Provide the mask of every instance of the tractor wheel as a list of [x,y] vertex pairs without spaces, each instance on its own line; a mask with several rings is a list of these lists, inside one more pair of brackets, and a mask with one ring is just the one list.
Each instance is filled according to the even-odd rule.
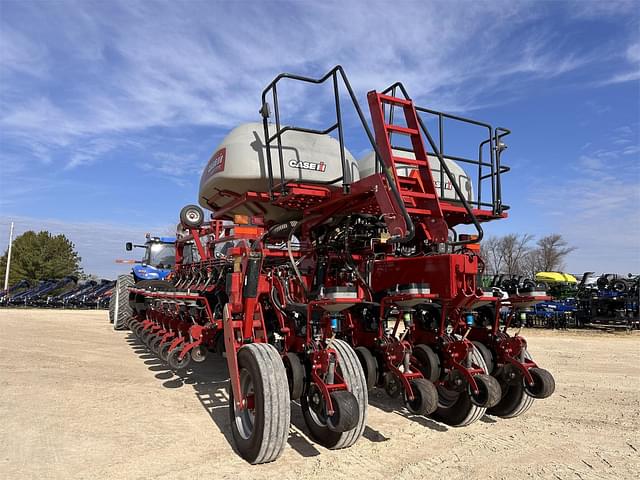
[[432,382],[436,382],[440,379],[441,373],[440,361],[438,355],[434,352],[432,348],[424,344],[419,344],[413,347],[413,355],[418,362],[420,371],[426,379]]
[[[524,384],[521,378],[517,378],[516,381],[506,381],[499,375],[500,369],[497,369],[496,376],[500,381],[502,392],[502,397],[499,403],[487,410],[488,414],[505,418],[514,418],[526,412],[533,404],[534,398],[528,395],[525,390]],[[531,354],[525,350],[525,358],[532,360]]]
[[168,355],[167,361],[170,367],[175,370],[180,370],[186,368],[189,364],[191,360],[191,356],[189,354],[185,355],[180,361],[179,357],[182,351],[181,346],[178,346],[172,350]]
[[133,276],[129,274],[119,276],[113,289],[110,301],[110,312],[113,308],[113,321],[112,321],[114,330],[123,330],[128,328],[128,324],[132,316],[132,309],[129,303],[129,287],[133,286],[134,284]]
[[409,400],[405,394],[405,404],[407,408],[412,414],[419,415],[429,415],[437,409],[438,405],[438,392],[434,384],[428,380],[423,378],[418,378],[410,381],[414,396],[414,400]]
[[[334,339],[332,343],[338,358],[338,368],[349,389],[348,395],[344,394],[336,396],[332,392],[332,401],[338,403],[334,410],[340,409],[340,420],[332,422],[328,420],[323,404],[318,408],[317,389],[316,385],[307,386],[306,390],[301,397],[301,405],[305,422],[314,438],[322,445],[330,449],[338,449],[352,446],[363,433],[366,423],[366,416],[368,400],[368,393],[366,379],[361,365],[354,350],[348,344],[341,340]],[[339,432],[335,429],[346,426],[355,425],[351,430]],[[347,399],[348,396],[355,398],[355,404],[351,398]],[[357,410],[352,410],[357,406]]]
[[194,205],[188,205],[183,207],[180,213],[180,221],[185,227],[198,228],[201,226],[204,220],[204,213],[202,209],[198,206]]
[[495,364],[491,350],[482,343],[478,341],[474,341],[472,342],[478,351],[479,351],[483,358],[487,367],[487,373],[489,374],[493,373],[494,367],[495,369]]
[[287,375],[290,397],[291,400],[299,400],[303,392],[306,381],[306,374],[304,366],[298,355],[289,351],[283,359]]
[[286,372],[279,353],[272,345],[261,343],[254,343],[243,346],[239,351],[237,357],[241,391],[247,400],[252,400],[247,408],[236,408],[232,389],[230,389],[229,408],[232,434],[238,451],[243,458],[252,464],[257,464],[271,462],[278,458],[286,445],[290,426],[290,400],[287,384]]
[[363,368],[368,390],[370,390],[374,388],[378,382],[379,371],[376,358],[372,355],[369,349],[363,346],[355,347],[355,352]]
[[109,309],[108,313],[109,323],[113,324],[114,323],[115,313],[115,307],[116,303],[115,298],[116,295],[115,284],[109,300]]
[[[435,419],[451,426],[466,426],[472,424],[484,415],[486,411],[486,407],[480,407],[473,402],[466,388],[462,391],[453,390],[446,387],[446,385],[438,385],[438,407],[432,416]],[[474,347],[471,351],[472,362],[478,365],[486,371],[487,367],[481,354]]]

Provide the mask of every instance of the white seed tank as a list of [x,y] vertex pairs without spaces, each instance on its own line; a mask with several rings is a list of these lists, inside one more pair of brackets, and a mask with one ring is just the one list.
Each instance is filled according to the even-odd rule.
[[[455,191],[451,182],[445,172],[441,172],[440,163],[437,157],[429,155],[428,160],[438,196],[441,197],[441,179],[444,179],[444,199],[451,202],[461,203],[461,200]],[[455,178],[467,201],[473,201],[473,190],[471,180],[465,171],[454,161],[445,158],[446,164],[449,170]],[[360,178],[364,178],[375,173],[375,152],[370,152],[360,159],[358,163]],[[407,165],[400,165],[396,169],[398,175],[408,177],[416,167]],[[393,149],[394,156],[410,159],[416,159],[413,153]]]
[[[247,123],[234,128],[222,141],[208,162],[201,176],[199,192],[199,203],[206,209],[216,209],[211,205],[223,206],[235,197],[249,191],[260,192],[268,192],[269,186],[268,168],[263,123]],[[326,182],[342,177],[342,170],[339,141],[328,135],[321,135],[292,131],[287,131],[281,135],[285,181],[304,182]],[[255,205],[243,205],[228,213],[233,214],[263,214],[265,219],[281,222],[300,217],[302,212],[290,212],[264,203],[259,205],[267,211],[263,212]],[[277,144],[275,140],[271,143],[271,156],[274,185],[281,183],[281,172]],[[350,182],[357,181],[359,177],[357,161],[345,147],[345,157],[349,169],[346,173]],[[275,125],[269,125],[269,136],[275,134]],[[342,184],[342,179],[334,183],[337,186]]]

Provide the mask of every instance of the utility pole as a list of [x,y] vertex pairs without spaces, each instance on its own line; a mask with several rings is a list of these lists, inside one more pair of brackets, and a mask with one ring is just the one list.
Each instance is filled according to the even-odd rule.
[[10,231],[9,243],[8,250],[6,268],[4,286],[4,290],[8,290],[8,286],[10,267],[11,257],[12,243],[14,227],[14,222],[11,222]]

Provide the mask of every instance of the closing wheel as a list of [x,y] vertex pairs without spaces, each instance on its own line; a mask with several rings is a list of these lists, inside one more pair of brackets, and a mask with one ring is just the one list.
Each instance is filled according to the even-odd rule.
[[241,391],[248,404],[245,408],[236,408],[232,388],[230,394],[229,407],[232,434],[237,448],[241,456],[252,464],[266,463],[277,459],[285,447],[290,427],[290,399],[287,385],[286,372],[279,353],[272,345],[256,343],[243,346],[238,352],[237,357]]
[[[504,373],[504,368],[496,370],[495,375],[501,384],[502,397],[499,403],[487,410],[488,414],[505,418],[513,418],[525,413],[532,405],[535,399],[526,393],[523,380],[521,375],[517,375],[514,379],[506,379]],[[532,359],[531,355],[525,350],[524,354],[526,359]]]
[[289,351],[283,358],[283,360],[286,371],[289,388],[290,398],[292,400],[299,400],[304,390],[306,378],[306,374],[304,366],[298,355]]
[[314,439],[327,448],[338,449],[352,446],[362,434],[365,428],[367,415],[368,395],[367,385],[363,370],[354,350],[348,344],[341,340],[334,339],[332,344],[338,358],[338,369],[345,381],[349,390],[357,402],[357,409],[358,415],[355,427],[345,432],[337,432],[331,429],[327,423],[326,414],[322,409],[315,406],[318,402],[314,401],[314,395],[317,394],[315,385],[308,385],[300,400],[304,419]]
[[159,335],[155,335],[153,339],[150,341],[149,346],[152,351],[153,352],[157,354],[158,354],[159,350],[158,349],[163,336]]
[[[451,426],[466,426],[472,424],[483,416],[486,411],[486,407],[479,406],[474,403],[466,389],[458,390],[448,388],[446,384],[442,384],[437,386],[438,394],[438,407],[432,415],[434,419]],[[486,371],[486,365],[482,356],[474,346],[470,353],[472,362]]]
[[526,385],[525,390],[528,395],[535,399],[542,399],[547,398],[552,395],[555,390],[555,382],[553,377],[549,371],[539,368],[531,368],[529,372],[534,382],[533,386]]
[[168,362],[169,349],[170,349],[171,344],[171,340],[167,340],[159,349],[158,355],[163,361]]
[[193,348],[190,353],[191,357],[191,358],[194,362],[199,363],[204,362],[206,359],[207,353],[207,349],[204,345],[200,345]]
[[495,406],[501,400],[501,388],[499,382],[492,376],[484,374],[474,375],[474,379],[478,388],[478,393],[476,394],[470,391],[469,394],[473,403],[478,406],[488,408]]
[[428,415],[434,412],[438,406],[438,393],[435,385],[431,382],[423,378],[418,378],[410,381],[414,398],[413,400],[409,400],[405,391],[405,404],[407,408],[412,414],[419,415]]
[[327,427],[335,432],[346,432],[353,429],[357,426],[359,414],[358,401],[350,391],[335,391],[330,393],[334,412],[335,413],[327,418]]
[[182,351],[182,347],[176,347],[170,352],[169,352],[167,360],[170,367],[175,370],[185,369],[189,364],[191,360],[191,356],[188,354],[184,356],[180,361],[179,356]]
[[152,334],[152,332],[150,329],[142,331],[140,338],[142,342],[143,343],[148,346],[148,341]]
[[362,366],[366,381],[368,390],[374,389],[378,381],[379,370],[376,358],[371,353],[369,349],[363,346],[355,347],[355,352]]
[[180,220],[183,225],[187,227],[195,228],[199,228],[202,224],[204,220],[204,212],[199,206],[195,205],[188,205],[183,207],[180,213]]
[[426,379],[432,382],[436,382],[440,379],[441,373],[440,361],[438,355],[434,352],[432,348],[424,344],[418,344],[413,347],[413,356],[417,361],[419,370]]

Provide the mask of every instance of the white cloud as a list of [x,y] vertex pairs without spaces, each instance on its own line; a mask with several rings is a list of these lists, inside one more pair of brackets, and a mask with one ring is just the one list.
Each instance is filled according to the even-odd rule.
[[[257,119],[260,92],[269,80],[282,70],[318,75],[337,63],[343,63],[359,95],[403,79],[413,97],[443,110],[468,110],[523,95],[523,84],[571,72],[593,61],[594,56],[574,51],[559,52],[555,35],[539,26],[526,30],[540,14],[526,5],[509,2],[463,3],[458,4],[406,2],[402,8],[383,9],[355,2],[287,4],[237,3],[233,4],[171,3],[112,3],[108,4],[82,3],[42,4],[42,10],[31,9],[32,28],[39,28],[38,36],[1,29],[2,44],[17,44],[1,63],[9,88],[3,97],[1,125],[7,137],[37,150],[47,146],[76,149],[75,143],[158,127],[201,125],[228,128],[240,122]],[[50,58],[58,64],[37,72],[43,83],[22,83],[19,65],[32,65],[27,70],[34,74],[38,58]],[[303,113],[313,119],[322,105],[303,103],[294,91],[286,104],[292,113]],[[92,162],[100,153],[77,152],[67,165],[72,167]],[[33,96],[33,91],[44,92],[51,82],[62,92]],[[509,41],[517,32],[521,39],[516,43]]]

